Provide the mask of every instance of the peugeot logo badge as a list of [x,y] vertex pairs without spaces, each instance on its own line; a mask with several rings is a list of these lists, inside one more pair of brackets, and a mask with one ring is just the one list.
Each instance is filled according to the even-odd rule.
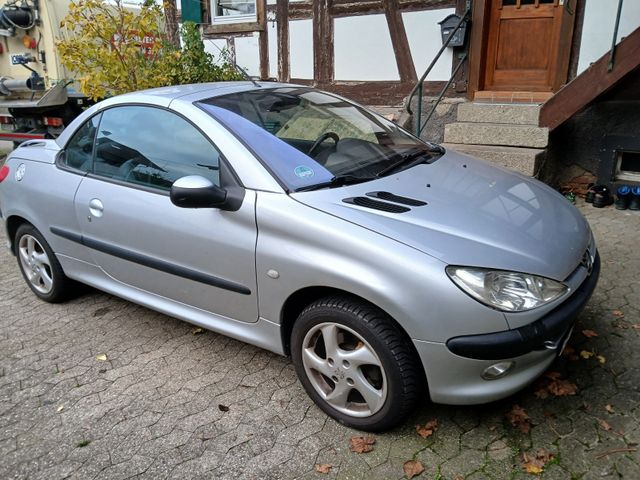
[[591,256],[588,250],[584,253],[581,263],[582,267],[583,265],[587,270],[589,276],[592,273],[593,269],[593,261]]

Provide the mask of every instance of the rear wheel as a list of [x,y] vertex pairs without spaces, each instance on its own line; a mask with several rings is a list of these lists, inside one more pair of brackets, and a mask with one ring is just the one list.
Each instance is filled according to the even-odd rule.
[[71,295],[75,282],[66,277],[55,255],[44,238],[36,228],[29,224],[23,224],[17,230],[15,238],[15,245],[18,262],[22,274],[31,290],[42,300],[52,303],[64,301]]
[[391,428],[403,420],[416,403],[423,381],[417,357],[408,338],[388,316],[373,306],[345,297],[329,297],[312,303],[301,313],[293,328],[291,342],[292,356],[297,373],[307,392],[321,409],[340,422],[350,427],[370,431],[377,431]]

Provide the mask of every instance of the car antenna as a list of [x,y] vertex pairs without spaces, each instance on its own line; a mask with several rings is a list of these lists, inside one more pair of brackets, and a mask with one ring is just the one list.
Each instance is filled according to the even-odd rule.
[[255,86],[261,88],[261,85],[256,82],[253,78],[249,76],[246,70],[238,65],[237,64],[234,59],[232,59],[233,65],[239,73],[243,76],[245,80],[249,81]]

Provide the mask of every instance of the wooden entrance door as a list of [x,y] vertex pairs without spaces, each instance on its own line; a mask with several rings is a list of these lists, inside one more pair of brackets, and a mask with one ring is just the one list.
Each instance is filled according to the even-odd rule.
[[511,91],[550,92],[558,90],[567,80],[570,50],[574,19],[572,4],[572,0],[491,0],[489,28],[485,51],[485,67],[483,89],[493,91]]

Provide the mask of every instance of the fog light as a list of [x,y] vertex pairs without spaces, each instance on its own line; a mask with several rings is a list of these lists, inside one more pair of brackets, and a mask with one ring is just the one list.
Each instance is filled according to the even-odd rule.
[[515,365],[515,362],[510,361],[508,362],[503,362],[497,363],[488,367],[484,370],[482,374],[482,378],[486,380],[494,380],[503,377],[509,373]]

